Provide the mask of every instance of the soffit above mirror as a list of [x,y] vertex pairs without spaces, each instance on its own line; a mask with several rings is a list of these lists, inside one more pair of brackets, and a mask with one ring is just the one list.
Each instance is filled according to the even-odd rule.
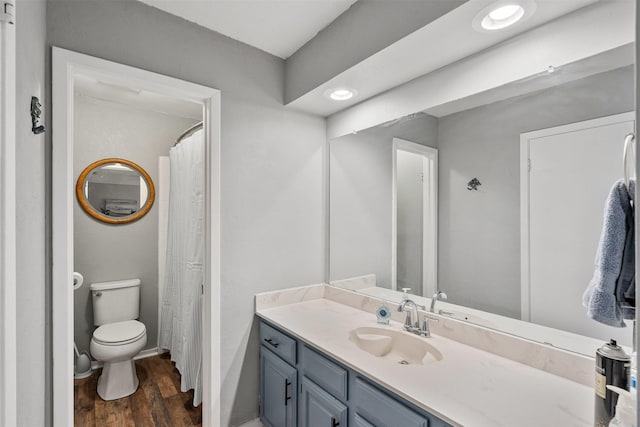
[[[579,62],[586,66],[579,71],[572,71],[573,78],[580,78],[626,65],[614,62],[609,65],[605,62],[593,67],[585,60],[619,48],[634,49],[630,45],[635,42],[634,2],[630,1],[600,1],[592,5],[581,9],[492,47],[417,78],[330,116],[328,120],[328,138],[334,138],[367,128],[420,111],[429,111],[457,100],[465,99],[525,79],[549,76],[547,70],[550,65],[565,75],[564,67]],[[612,61],[616,61],[625,56],[623,51],[622,55],[611,55]]]
[[[296,70],[292,69],[293,61],[302,52],[298,52],[287,61],[287,84],[294,79],[322,80],[309,85],[309,91],[286,104],[296,109],[324,116],[330,115],[361,102],[411,80],[483,51],[547,23],[592,5],[597,0],[541,1],[537,1],[535,13],[526,20],[510,27],[490,33],[480,33],[473,29],[472,25],[475,15],[494,1],[490,0],[473,0],[463,4],[385,48],[371,53],[368,57],[334,75],[325,75],[323,79],[317,79],[318,70],[328,67],[324,62],[332,60],[332,50],[327,48],[307,55],[309,63],[308,67],[298,67],[302,75],[295,75]],[[347,101],[333,102],[323,96],[328,89],[342,86],[351,87],[358,91],[359,95]],[[332,49],[340,49],[338,39]],[[380,26],[384,27],[385,23],[381,21]]]
[[[471,27],[475,16],[496,0],[459,0],[417,1],[379,0],[374,2],[365,0],[323,1],[288,1],[274,0],[235,2],[193,2],[189,5],[174,1],[142,0],[147,4],[188,20],[285,59],[284,99],[286,104],[295,109],[323,116],[329,116],[411,80],[494,46],[544,24],[597,3],[612,3],[612,0],[565,0],[559,1],[537,0],[534,14],[511,27],[492,32],[478,32]],[[352,87],[359,95],[345,101],[335,102],[325,96],[326,91],[343,86]],[[632,9],[627,18],[633,19],[633,0],[623,0],[616,3],[625,3]],[[532,0],[516,0],[523,3]],[[269,47],[270,43],[281,47]]]

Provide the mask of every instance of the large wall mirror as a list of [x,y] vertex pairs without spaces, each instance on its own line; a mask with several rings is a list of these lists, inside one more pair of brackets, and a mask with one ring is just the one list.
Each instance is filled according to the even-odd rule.
[[143,217],[152,207],[155,196],[155,188],[149,175],[142,167],[128,160],[115,158],[109,158],[97,161],[87,166],[79,176],[76,186],[76,195],[79,202],[84,211],[97,220],[111,224],[120,224],[133,222]]
[[428,306],[435,291],[445,292],[448,298],[435,304],[438,313],[592,356],[604,339],[615,338],[628,347],[632,346],[632,327],[616,328],[603,325],[587,317],[581,298],[594,272],[594,261],[602,227],[605,201],[613,184],[623,177],[622,159],[625,136],[635,130],[634,67],[634,43],[628,43],[566,65],[545,70],[501,86],[330,139],[330,282],[337,286],[396,301],[402,298],[401,288],[411,288],[412,298]]

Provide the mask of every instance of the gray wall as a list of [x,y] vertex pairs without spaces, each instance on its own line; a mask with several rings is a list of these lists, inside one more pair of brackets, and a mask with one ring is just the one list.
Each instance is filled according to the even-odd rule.
[[433,117],[423,114],[411,120],[405,120],[386,126],[380,126],[332,140],[330,144],[330,216],[331,220],[330,233],[330,280],[338,280],[368,274],[376,274],[379,286],[391,288],[391,256],[392,139],[396,137],[437,148],[437,120]]
[[[634,110],[634,68],[631,66],[596,75],[554,88],[450,115],[438,120],[439,170],[439,253],[438,278],[439,288],[447,293],[450,302],[518,318],[520,314],[520,227],[519,138],[521,133]],[[466,183],[475,176],[483,183],[477,191],[466,191]],[[568,183],[567,191],[571,190],[576,183]]]
[[[93,313],[90,289],[90,283],[137,278],[141,279],[141,296],[140,321],[145,324],[147,331],[147,348],[155,348],[157,343],[158,307],[158,201],[143,218],[133,223],[116,225],[99,222],[86,214],[77,201],[74,205],[74,270],[83,274],[86,284],[74,292],[74,336],[79,349],[89,351],[89,345],[93,331]],[[167,156],[176,138],[186,129],[194,124],[194,120],[176,117],[102,101],[84,96],[76,96],[74,103],[74,181],[89,164],[104,158],[118,157],[133,161],[147,171],[155,185],[156,194],[160,193],[158,156]]]
[[[17,86],[16,116],[17,120],[16,153],[17,264],[17,409],[20,425],[29,426],[43,426],[51,411],[51,358],[46,356],[51,349],[50,322],[51,308],[46,302],[50,300],[51,290],[46,279],[48,271],[46,234],[47,202],[45,196],[48,186],[48,165],[45,159],[47,147],[44,134],[34,135],[31,131],[31,121],[29,113],[31,96],[39,96],[44,106],[46,100],[45,92],[45,45],[46,39],[45,0],[32,0],[16,2]],[[45,123],[50,131],[50,123]]]
[[[324,219],[323,156],[326,135],[324,118],[290,111],[283,107],[284,64],[281,59],[135,1],[51,1],[47,2],[47,41],[49,46],[57,46],[220,89],[222,93],[222,193],[221,197],[222,303],[222,394],[223,426],[235,426],[258,415],[258,343],[253,300],[254,293],[324,281]],[[42,191],[33,195],[42,198]]]

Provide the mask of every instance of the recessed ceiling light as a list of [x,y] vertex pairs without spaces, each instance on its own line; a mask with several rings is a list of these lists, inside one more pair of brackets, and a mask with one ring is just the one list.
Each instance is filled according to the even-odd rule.
[[357,91],[353,89],[346,88],[336,88],[325,91],[325,96],[333,100],[338,101],[344,101],[352,98],[357,95]]
[[472,25],[477,31],[484,32],[489,32],[506,28],[524,20],[530,17],[536,9],[536,5],[534,0],[500,0],[489,5],[481,10],[474,18]]

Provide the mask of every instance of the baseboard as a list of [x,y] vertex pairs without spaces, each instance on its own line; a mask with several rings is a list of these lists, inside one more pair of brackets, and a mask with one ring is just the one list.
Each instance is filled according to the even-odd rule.
[[[152,348],[143,350],[132,358],[136,360],[156,356],[165,352],[167,350],[161,349],[160,350],[156,347]],[[91,370],[95,370],[103,367],[103,361],[97,361],[93,360],[91,364]]]

